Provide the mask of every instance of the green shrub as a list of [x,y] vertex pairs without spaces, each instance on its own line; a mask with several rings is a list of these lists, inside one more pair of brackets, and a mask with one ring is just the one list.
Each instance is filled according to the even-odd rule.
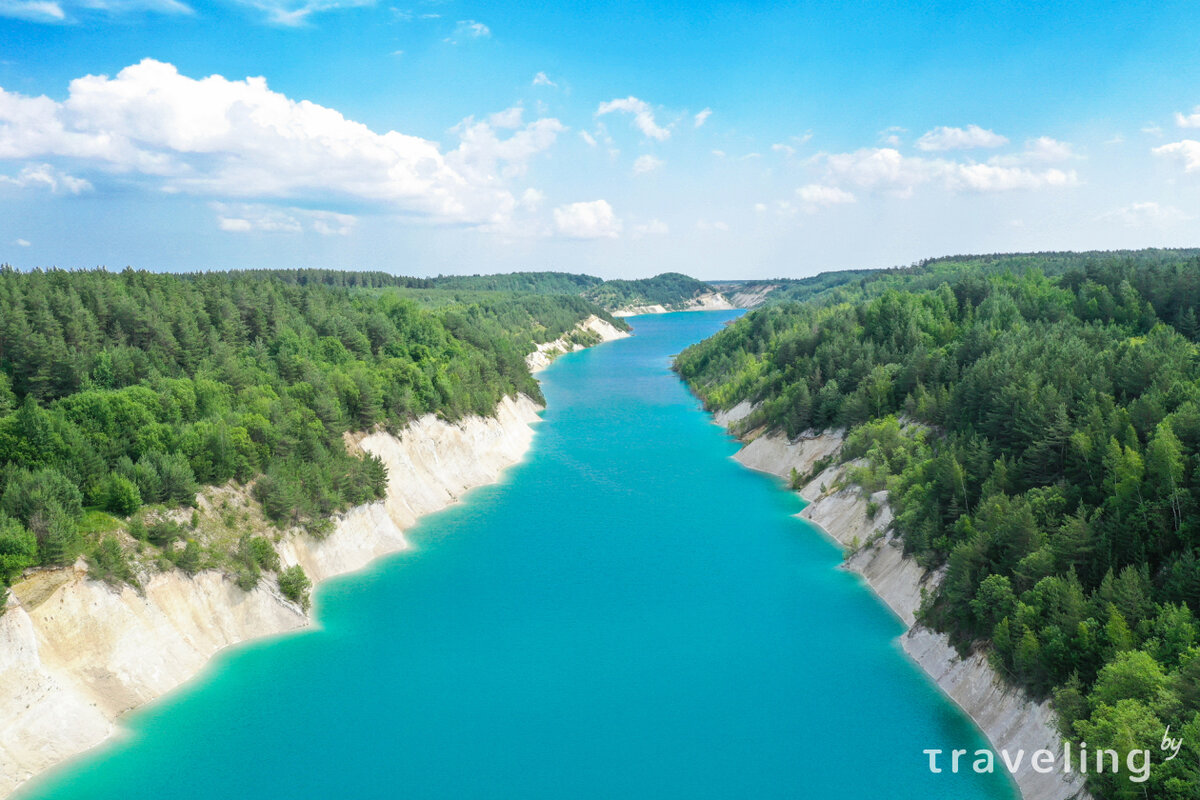
[[298,564],[285,569],[279,574],[278,583],[281,592],[288,599],[298,604],[307,612],[311,602],[310,598],[311,582]]

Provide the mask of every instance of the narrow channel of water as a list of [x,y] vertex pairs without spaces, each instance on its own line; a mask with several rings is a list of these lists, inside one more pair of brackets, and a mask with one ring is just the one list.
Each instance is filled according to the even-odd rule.
[[541,375],[549,407],[528,458],[497,485],[473,491],[465,502],[425,520],[410,532],[415,549],[321,586],[316,596],[319,629],[223,653],[199,681],[130,717],[130,734],[58,771],[22,792],[22,799],[369,800],[376,798],[604,798],[860,798],[978,800],[1015,796],[1005,776],[930,774],[922,749],[986,746],[964,715],[940,695],[894,643],[902,626],[855,577],[836,569],[840,552],[796,513],[802,503],[772,478],[749,472],[728,458],[738,449],[669,371],[669,355],[716,331],[732,311],[635,318],[636,337],[563,357]]

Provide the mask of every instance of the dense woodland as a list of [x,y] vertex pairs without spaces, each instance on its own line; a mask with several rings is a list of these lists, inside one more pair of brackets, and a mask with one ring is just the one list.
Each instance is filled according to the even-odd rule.
[[[559,338],[592,313],[622,324],[580,296],[485,294],[470,304],[454,303],[443,294],[428,308],[424,281],[373,273],[290,271],[169,275],[135,271],[17,271],[0,267],[0,591],[29,566],[67,564],[86,553],[100,574],[131,581],[118,528],[161,550],[166,560],[191,571],[221,555],[204,553],[187,525],[139,511],[192,505],[201,486],[250,485],[265,517],[282,527],[300,525],[320,535],[334,512],[383,496],[387,475],[379,460],[348,454],[342,433],[379,427],[394,429],[425,413],[450,419],[491,414],[500,398],[520,392],[541,399],[540,390],[524,363],[534,344]],[[266,542],[243,541],[234,556],[251,575],[279,566]]]
[[760,404],[745,427],[774,426],[793,436],[807,429],[850,428],[843,456],[865,459],[853,476],[868,492],[887,487],[905,549],[928,567],[945,569],[945,579],[921,612],[924,622],[951,634],[960,647],[988,646],[996,667],[1035,696],[1053,698],[1066,734],[1095,748],[1148,749],[1156,754],[1166,725],[1185,742],[1180,758],[1156,766],[1147,785],[1109,774],[1088,777],[1100,797],[1197,798],[1200,794],[1200,498],[1200,259],[1192,250],[1112,254],[1042,254],[950,259],[824,288],[808,303],[777,303],[749,315],[678,356],[677,370],[713,408],[727,408],[744,399]]
[[669,309],[683,304],[697,296],[712,292],[712,286],[700,280],[678,273],[664,273],[651,278],[632,280],[610,280],[587,290],[583,296],[606,308],[614,310],[631,307],[660,304]]

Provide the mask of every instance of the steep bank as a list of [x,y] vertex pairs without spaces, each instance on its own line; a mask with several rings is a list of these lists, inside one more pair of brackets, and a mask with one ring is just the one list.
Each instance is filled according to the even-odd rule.
[[[118,715],[158,697],[192,678],[215,652],[235,643],[308,626],[311,619],[297,606],[281,596],[270,574],[251,592],[242,592],[228,576],[212,570],[189,577],[178,570],[154,575],[145,584],[144,593],[88,579],[82,563],[73,568],[41,572],[14,586],[5,615],[0,616],[0,796],[6,795],[34,774],[96,745],[115,732]],[[495,481],[503,470],[521,459],[530,445],[540,406],[526,396],[503,400],[493,418],[472,417],[452,424],[427,415],[407,427],[398,437],[376,432],[361,438],[357,445],[382,459],[390,472],[386,499],[355,508],[337,518],[332,532],[322,540],[291,535],[278,546],[283,565],[300,564],[314,581],[359,569],[376,557],[408,547],[402,531],[423,515],[448,506],[470,488]]]
[[527,365],[532,372],[536,372],[548,366],[558,355],[583,349],[587,346],[574,340],[580,333],[593,337],[598,337],[600,343],[628,337],[631,333],[620,330],[607,321],[597,316],[593,315],[578,324],[572,334],[565,335],[553,341],[537,345],[537,349],[525,357]]
[[[900,638],[904,650],[975,722],[998,752],[1024,750],[1025,756],[1013,777],[1024,800],[1063,800],[1089,797],[1079,774],[1041,773],[1032,770],[1031,753],[1045,748],[1061,758],[1062,743],[1049,702],[1034,703],[1016,689],[1008,686],[990,665],[984,652],[973,652],[961,659],[945,635],[915,624],[923,593],[935,590],[942,574],[925,570],[913,559],[904,555],[902,544],[889,530],[893,518],[886,491],[867,496],[847,478],[854,462],[831,465],[809,480],[799,493],[810,503],[800,514],[852,552],[844,566],[859,575],[910,629]],[[788,479],[794,472],[807,476],[818,461],[836,455],[842,447],[844,431],[807,434],[793,441],[778,433],[763,434],[751,440],[733,457],[747,467]],[[752,405],[744,403],[714,416],[716,422],[727,428],[752,413]],[[996,768],[1005,769],[999,756]]]
[[716,292],[702,294],[685,301],[667,306],[660,304],[629,306],[617,309],[612,312],[614,316],[624,317],[637,315],[669,313],[679,311],[699,311],[726,310],[736,308],[725,296]]

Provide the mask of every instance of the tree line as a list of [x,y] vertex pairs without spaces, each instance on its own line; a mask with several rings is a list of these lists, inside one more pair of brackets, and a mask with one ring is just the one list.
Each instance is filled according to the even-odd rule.
[[[395,430],[425,413],[452,420],[471,414],[490,415],[501,398],[521,392],[542,399],[523,359],[538,343],[557,339],[593,313],[625,326],[580,296],[485,294],[477,302],[422,304],[422,279],[402,279],[380,273],[347,273],[329,270],[213,273],[177,275],[134,271],[17,271],[0,269],[0,591],[30,566],[65,564],[86,553],[105,574],[124,575],[112,532],[144,507],[171,509],[192,504],[200,487],[229,483],[250,486],[266,517],[283,527],[297,525],[320,534],[334,512],[384,496],[388,476],[379,460],[349,453],[342,434],[375,428]],[[162,521],[143,526],[140,516],[120,526],[186,565],[202,563],[197,542],[184,543],[190,532]],[[235,556],[257,571],[262,558]]]
[[1036,697],[1052,697],[1067,736],[1123,752],[1145,747],[1156,753],[1166,725],[1184,737],[1190,756],[1155,765],[1150,783],[1140,786],[1113,775],[1090,775],[1089,786],[1100,797],[1195,797],[1200,780],[1200,622],[1200,356],[1196,318],[1200,297],[1200,259],[1193,253],[1152,252],[1068,258],[1059,254],[957,260],[939,266],[933,287],[924,273],[900,281],[893,277],[847,302],[780,303],[749,315],[678,356],[677,369],[711,408],[728,408],[745,399],[758,405],[743,427],[771,426],[793,436],[807,429],[849,428],[843,456],[865,460],[853,477],[868,490],[887,488],[906,551],[927,567],[946,570],[944,579],[921,613],[924,622],[949,633],[960,647],[985,646],[998,670]]

